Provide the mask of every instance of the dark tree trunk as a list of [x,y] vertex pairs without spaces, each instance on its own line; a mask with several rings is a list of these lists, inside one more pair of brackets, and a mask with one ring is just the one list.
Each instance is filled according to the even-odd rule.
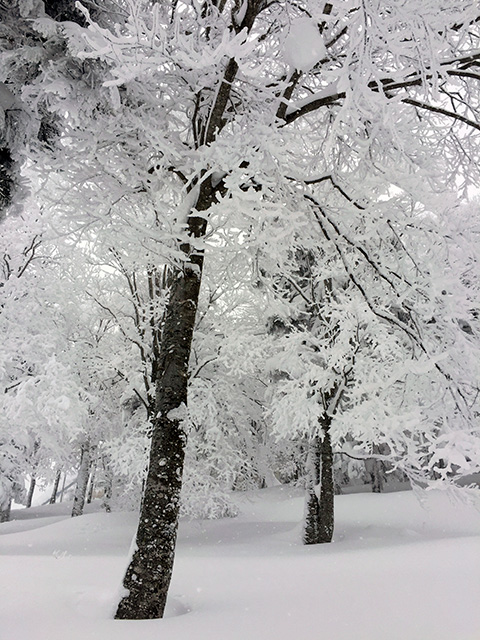
[[15,188],[15,173],[17,168],[12,158],[9,148],[3,145],[0,149],[0,221],[5,216],[5,212],[12,202]]
[[383,492],[384,486],[384,480],[383,475],[382,464],[380,461],[373,459],[366,462],[367,473],[370,479],[371,484],[372,492],[377,493]]
[[177,273],[171,285],[170,297],[163,326],[157,396],[156,417],[152,422],[153,430],[149,465],[136,540],[136,548],[123,583],[129,594],[121,600],[116,615],[119,619],[135,619],[158,618],[163,616],[173,565],[178,523],[179,506],[186,437],[178,417],[169,415],[172,410],[186,405],[188,368],[200,283],[201,272],[192,265]]
[[317,491],[320,479],[320,451],[321,443],[319,438],[314,438],[308,445],[308,449],[306,467],[306,498],[304,522],[303,537],[304,544],[314,544],[318,543],[318,536],[319,512],[320,506]]
[[82,446],[81,453],[81,457],[79,470],[77,478],[77,482],[72,511],[72,517],[82,515],[85,503],[87,486],[88,482],[91,463],[91,457],[90,444],[86,441]]
[[[163,615],[173,567],[177,533],[186,436],[181,424],[181,415],[170,415],[173,410],[186,411],[187,399],[188,369],[203,267],[203,252],[197,252],[189,245],[182,245],[182,249],[188,258],[182,270],[178,269],[171,276],[169,298],[163,321],[159,359],[154,369],[157,373],[155,410],[152,422],[152,439],[149,464],[136,539],[136,548],[122,584],[130,592],[120,601],[115,617],[119,619],[138,619],[159,618]],[[203,212],[209,209],[215,198],[215,192],[209,181],[203,183],[196,205],[196,211]],[[189,219],[189,227],[192,237],[202,237],[206,232],[206,219],[193,213]]]
[[[321,421],[324,433],[323,439],[317,438],[310,443],[307,459],[306,492],[306,501],[303,540],[304,544],[314,544],[331,542],[334,528],[334,490],[333,467],[333,454],[331,445],[330,428],[331,418],[325,415]],[[315,487],[320,483],[318,496]]]
[[55,477],[51,496],[49,502],[49,504],[55,504],[56,500],[56,496],[57,494],[61,476],[61,470],[57,470]]
[[[187,401],[188,368],[205,254],[194,246],[194,238],[204,238],[207,226],[207,212],[216,200],[216,193],[222,187],[203,175],[198,175],[199,193],[195,206],[191,211],[187,221],[189,240],[179,246],[185,258],[182,266],[173,271],[170,281],[168,301],[164,316],[157,363],[152,364],[156,392],[154,416],[152,420],[152,439],[148,469],[136,538],[136,547],[123,582],[129,594],[120,601],[115,617],[119,619],[138,619],[159,618],[163,616],[174,562],[186,438],[179,415],[171,415],[173,410],[186,409]],[[227,62],[208,116],[193,123],[195,146],[211,144],[225,125],[224,115],[238,68],[237,63],[233,57]],[[256,5],[249,3],[241,27],[250,30],[256,15]]]
[[10,499],[9,501],[0,508],[0,523],[8,522],[10,520],[11,508],[12,500]]
[[333,468],[333,455],[331,443],[330,429],[331,417],[325,417],[325,421],[323,426],[324,432],[324,436],[321,445],[321,479],[319,507],[318,543],[325,543],[331,542],[333,536],[334,526],[334,491]]
[[[384,465],[382,461],[374,457],[365,460],[365,468],[371,483],[372,492],[377,493],[383,492],[384,488]],[[373,454],[376,455],[383,453],[381,446],[377,445],[373,445]]]
[[63,478],[62,487],[60,494],[60,503],[62,503],[64,498],[65,492],[65,487],[67,475],[65,471]]
[[26,500],[26,508],[30,508],[32,504],[33,497],[36,485],[36,479],[35,475],[32,475]]

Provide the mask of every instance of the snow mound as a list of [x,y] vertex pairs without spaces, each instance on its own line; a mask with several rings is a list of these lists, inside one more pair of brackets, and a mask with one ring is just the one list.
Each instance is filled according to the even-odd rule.
[[23,525],[30,521],[33,528],[8,532],[8,523],[0,525],[0,597],[1,637],[7,640],[131,640],[132,636],[147,640],[163,638],[209,640],[213,637],[238,640],[250,637],[260,640],[309,640],[320,636],[329,640],[477,640],[480,636],[480,579],[480,514],[475,508],[451,502],[443,492],[428,492],[420,503],[411,491],[387,494],[357,494],[336,496],[337,521],[333,544],[303,547],[299,538],[304,499],[300,490],[279,487],[234,495],[240,516],[217,521],[181,521],[177,555],[165,619],[142,621],[114,621],[112,616],[137,519],[134,513],[92,513],[72,519],[52,508],[53,517],[47,518],[48,507],[42,508],[39,518],[17,521]]

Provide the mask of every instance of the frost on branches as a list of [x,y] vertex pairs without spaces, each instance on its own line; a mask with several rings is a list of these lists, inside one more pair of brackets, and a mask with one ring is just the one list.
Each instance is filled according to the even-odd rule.
[[[67,256],[84,257],[82,304],[100,314],[78,342],[84,365],[78,379],[90,420],[83,432],[101,448],[107,438],[121,438],[113,423],[133,396],[142,405],[145,432],[151,436],[148,468],[134,553],[123,583],[128,592],[117,609],[117,618],[162,617],[173,564],[184,465],[193,459],[199,470],[212,455],[223,478],[238,467],[234,449],[247,450],[258,435],[258,418],[240,401],[252,379],[241,378],[231,408],[243,414],[231,436],[232,413],[219,394],[233,393],[235,366],[227,366],[228,349],[214,328],[201,348],[201,285],[207,273],[250,295],[254,307],[262,306],[279,332],[264,339],[270,350],[261,380],[271,382],[267,418],[274,432],[286,439],[302,438],[313,527],[325,542],[333,533],[332,460],[336,448],[358,456],[379,456],[417,482],[450,481],[477,468],[478,296],[475,207],[464,204],[478,185],[479,148],[478,95],[478,3],[435,0],[394,3],[337,0],[272,3],[261,0],[147,2],[130,0],[118,11],[92,16],[79,4],[83,18],[62,23],[66,15],[39,15],[30,24],[39,37],[39,52],[52,40],[66,46],[46,66],[39,55],[38,73],[16,95],[27,109],[54,113],[58,136],[49,149],[31,139],[29,170],[63,258],[74,273],[80,270]],[[2,65],[1,83],[16,80],[12,65]],[[94,429],[108,406],[109,429]],[[260,466],[252,462],[245,476],[261,475]],[[250,389],[246,395],[263,403],[267,396]],[[93,363],[98,361],[103,375],[97,377]],[[133,415],[117,423],[134,425]],[[207,355],[196,361],[196,346]],[[119,344],[118,357],[107,345]]]

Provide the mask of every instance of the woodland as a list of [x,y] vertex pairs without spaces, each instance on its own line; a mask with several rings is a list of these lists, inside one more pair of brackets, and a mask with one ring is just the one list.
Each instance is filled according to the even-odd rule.
[[300,536],[305,545],[331,544],[335,528],[334,496],[357,489],[379,493],[391,486],[413,487],[415,495],[435,491],[465,502],[478,501],[480,464],[480,202],[480,10],[477,0],[109,0],[0,0],[0,521],[9,524],[13,503],[30,507],[37,488],[48,486],[52,506],[73,477],[72,516],[80,516],[93,497],[106,512],[138,512],[135,537],[114,615],[118,619],[150,619],[164,616],[175,555],[179,519],[236,519],[244,492],[275,489],[302,492],[305,504]]

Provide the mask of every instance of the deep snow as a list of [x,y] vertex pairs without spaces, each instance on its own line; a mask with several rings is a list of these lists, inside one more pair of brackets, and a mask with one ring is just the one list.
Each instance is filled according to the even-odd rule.
[[121,580],[136,520],[135,513],[99,513],[97,505],[91,505],[87,514],[75,519],[68,518],[68,503],[14,511],[14,521],[0,525],[0,640],[246,640],[470,640],[480,640],[480,513],[472,507],[450,501],[445,493],[429,492],[421,504],[412,492],[337,496],[335,541],[330,545],[305,547],[299,542],[303,500],[298,490],[280,487],[235,496],[241,512],[235,519],[181,523],[177,556],[166,619],[153,621],[115,621],[109,618]]

